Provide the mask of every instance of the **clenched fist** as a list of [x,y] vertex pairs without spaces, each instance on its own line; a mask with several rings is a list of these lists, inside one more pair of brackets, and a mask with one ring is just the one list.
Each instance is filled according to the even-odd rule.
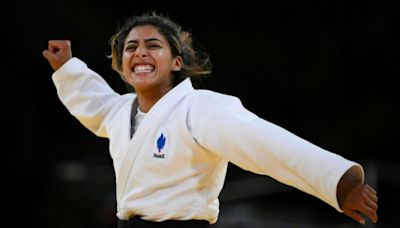
[[48,43],[48,49],[43,51],[43,56],[47,59],[51,66],[53,70],[57,70],[66,62],[70,59],[72,58],[71,44],[69,40],[50,40]]

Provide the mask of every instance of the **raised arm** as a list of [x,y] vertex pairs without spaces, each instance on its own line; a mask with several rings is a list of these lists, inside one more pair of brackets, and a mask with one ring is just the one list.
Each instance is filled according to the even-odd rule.
[[58,96],[70,113],[74,116],[87,128],[98,136],[103,137],[108,137],[108,124],[114,118],[120,107],[134,98],[129,94],[122,96],[114,91],[102,77],[94,71],[87,67],[85,63],[76,57],[72,57],[71,44],[69,40],[51,40],[48,44],[48,49],[43,52],[43,56],[47,59],[51,66],[55,71],[52,76],[53,81],[57,90]]

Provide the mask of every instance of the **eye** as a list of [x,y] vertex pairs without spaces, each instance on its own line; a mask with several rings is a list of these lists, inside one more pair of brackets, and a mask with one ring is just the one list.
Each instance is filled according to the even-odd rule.
[[156,43],[152,43],[148,45],[148,48],[151,49],[157,49],[161,48],[161,45],[160,45]]
[[129,51],[130,52],[135,51],[137,47],[133,45],[130,45],[125,47],[125,51]]

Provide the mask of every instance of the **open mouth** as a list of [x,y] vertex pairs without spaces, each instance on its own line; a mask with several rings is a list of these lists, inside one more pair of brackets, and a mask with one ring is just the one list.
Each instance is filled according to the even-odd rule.
[[149,64],[138,64],[134,66],[133,65],[132,71],[136,74],[141,74],[150,73],[154,71],[155,67],[153,65]]

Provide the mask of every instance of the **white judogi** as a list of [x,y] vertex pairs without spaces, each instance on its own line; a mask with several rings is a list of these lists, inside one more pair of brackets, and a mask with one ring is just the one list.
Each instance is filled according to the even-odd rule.
[[72,58],[52,75],[60,99],[70,112],[86,127],[100,137],[108,137],[110,141],[110,151],[113,161],[116,177],[118,217],[124,220],[136,215],[141,215],[143,219],[158,221],[170,219],[193,219],[208,220],[211,224],[217,221],[219,210],[218,196],[223,187],[228,161],[244,169],[258,174],[267,175],[281,182],[317,197],[341,212],[336,197],[337,184],[343,174],[353,166],[358,167],[359,174],[363,179],[364,173],[362,167],[358,164],[321,148],[305,140],[274,124],[260,118],[244,108],[238,98],[206,90],[195,90],[192,86],[190,79],[186,79],[171,90],[155,104],[142,120],[131,140],[130,135],[132,102],[137,98],[135,94],[120,95],[113,91],[103,79],[77,58]]

